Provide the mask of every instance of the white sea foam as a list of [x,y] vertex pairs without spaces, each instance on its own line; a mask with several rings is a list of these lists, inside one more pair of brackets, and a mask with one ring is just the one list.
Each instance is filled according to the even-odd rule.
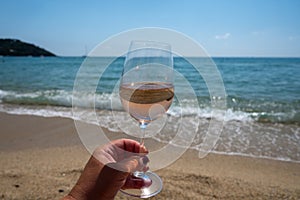
[[72,118],[72,113],[70,109],[69,108],[55,107],[50,107],[30,106],[18,106],[14,105],[0,104],[0,111],[3,112],[11,114],[20,115],[32,115],[44,117],[59,117]]
[[[122,107],[120,103],[112,103],[116,98],[110,94],[104,93],[100,94],[96,93],[73,94],[73,91],[55,90],[50,90],[31,92],[24,92],[6,91],[0,90],[0,102],[5,103],[35,105],[41,105],[45,106],[49,105],[54,106],[61,106],[72,107],[72,100],[80,104],[80,107],[102,109],[109,109],[122,110]],[[214,112],[214,110],[207,106],[207,107],[199,109],[191,106],[196,104],[187,100],[183,101],[181,105],[176,105],[171,107],[167,114],[174,116],[187,116],[196,115],[201,118],[211,118],[213,113],[213,117],[219,120],[229,121],[231,120],[244,121],[248,121],[252,120],[251,115],[247,113],[240,111],[233,111],[232,109],[228,109],[224,116],[223,112]],[[27,109],[27,111],[23,106],[23,110],[15,111],[16,112],[25,113],[30,114],[30,112],[34,112],[31,114],[38,115],[39,111]],[[49,111],[43,113],[43,115],[56,116],[50,108]],[[56,110],[55,112],[61,112]],[[70,117],[68,114],[66,117]],[[58,113],[60,115],[64,114]]]
[[[155,134],[154,139],[164,143],[169,143],[178,129],[179,129],[181,116],[185,118],[185,127],[189,127],[189,123],[194,123],[196,119],[200,119],[200,125],[191,148],[200,151],[200,145],[203,141],[209,125],[210,119],[214,118],[224,122],[224,128],[217,144],[212,152],[230,155],[238,155],[289,161],[300,162],[300,129],[298,125],[271,124],[257,123],[254,118],[265,113],[247,113],[240,111],[234,111],[228,108],[225,113],[215,111],[209,107],[198,109],[189,106],[188,101],[180,107],[174,104],[168,112],[167,125],[163,127],[165,132]],[[24,98],[32,98],[47,97],[47,100],[59,102],[63,105],[72,103],[72,93],[65,91],[57,91],[51,90],[42,92],[28,93],[19,93],[0,90],[0,100],[3,100],[0,104],[0,111],[13,114],[28,115],[35,115],[45,117],[64,117],[84,121],[88,123],[96,124],[106,128],[113,132],[122,131],[118,122],[123,120],[123,112],[119,112],[122,108],[117,105],[115,113],[110,110],[112,97],[107,94],[87,94],[79,96],[79,100],[84,102],[83,108],[79,108],[76,117],[72,112],[72,108],[63,106],[31,105],[25,105],[6,103],[9,98],[21,99]],[[96,101],[96,109],[97,117],[95,120],[91,106]],[[175,144],[181,144],[178,140]]]

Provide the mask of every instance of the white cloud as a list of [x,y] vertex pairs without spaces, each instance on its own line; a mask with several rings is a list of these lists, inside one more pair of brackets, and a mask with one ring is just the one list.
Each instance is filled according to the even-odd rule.
[[229,38],[231,35],[230,33],[226,33],[222,35],[217,35],[216,34],[215,39],[220,40],[220,39],[224,40]]

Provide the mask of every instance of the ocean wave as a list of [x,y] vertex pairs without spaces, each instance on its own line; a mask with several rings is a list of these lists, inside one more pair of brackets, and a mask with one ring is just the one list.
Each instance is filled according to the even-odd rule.
[[[264,123],[275,123],[298,124],[300,123],[300,111],[298,102],[288,104],[279,102],[245,100],[245,99],[234,97],[228,97],[228,109],[216,112],[211,106],[209,97],[198,97],[198,102],[193,102],[196,100],[183,99],[181,103],[182,104],[174,103],[168,112],[169,115],[176,116],[197,116],[200,118],[216,118],[217,120],[230,121],[234,120],[237,121],[256,121]],[[88,108],[93,108],[107,110],[116,110],[120,111],[123,110],[121,103],[120,103],[116,94],[100,93],[87,93],[73,94],[73,91],[57,90],[49,90],[29,92],[21,92],[0,90],[0,103],[5,104],[28,105],[37,106],[72,107],[72,101],[79,102],[81,107]],[[30,111],[21,111],[25,113]],[[198,107],[193,107],[198,104]]]
[[72,107],[72,100],[80,101],[82,107],[91,108],[95,103],[95,107],[99,109],[111,109],[111,95],[106,93],[101,94],[87,93],[82,93],[78,95],[73,95],[73,91],[57,90],[49,90],[30,92],[26,92],[6,91],[0,90],[0,99],[2,103],[9,104],[29,105],[46,106],[53,106]]
[[[245,157],[256,158],[266,159],[275,160],[283,161],[287,162],[300,163],[300,161],[291,159],[292,158],[286,157],[278,157],[264,156],[260,155],[262,156],[260,156],[249,154],[244,153],[230,152],[211,151],[211,153],[223,155],[241,156]],[[195,148],[190,148],[193,149],[198,150]]]
[[[237,155],[254,157],[296,162],[300,162],[300,151],[299,147],[300,129],[298,125],[291,124],[287,125],[283,124],[274,124],[258,123],[246,114],[241,112],[236,113],[230,110],[225,113],[224,127],[216,145],[211,152],[229,155]],[[72,112],[72,108],[68,107],[26,105],[4,104],[0,104],[0,111],[12,114],[25,115],[33,115],[45,117],[61,117],[79,120],[84,122],[101,126],[113,132],[125,131],[120,126],[120,122],[124,122],[129,119],[125,112],[106,110],[94,110],[83,108],[76,109],[76,115]],[[206,111],[200,114],[187,115],[183,116],[185,119],[185,127],[190,127],[189,123],[195,123],[200,117],[199,124],[199,129],[190,148],[200,152],[202,143],[210,123],[209,108]],[[177,115],[169,114],[167,116],[166,125],[162,125],[163,130],[155,135],[154,139],[163,143],[169,143],[174,137],[180,125],[182,116],[178,117]],[[149,124],[149,131],[152,127]],[[94,113],[96,111],[96,119]]]
[[66,107],[58,107],[52,106],[50,107],[46,106],[42,106],[34,105],[36,106],[28,105],[19,105],[17,106],[13,104],[0,104],[0,111],[3,112],[10,114],[21,115],[31,115],[45,117],[61,117],[73,119],[73,117],[71,109]]
[[12,104],[31,105],[44,105],[63,106],[70,107],[72,102],[72,93],[62,90],[48,90],[42,91],[28,92],[6,91],[0,90],[0,96],[1,102],[6,103]]

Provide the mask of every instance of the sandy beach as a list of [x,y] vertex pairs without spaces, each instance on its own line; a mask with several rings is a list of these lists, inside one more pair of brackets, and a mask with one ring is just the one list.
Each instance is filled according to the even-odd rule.
[[[81,143],[76,132],[73,121],[69,119],[56,117],[47,118],[27,115],[15,115],[0,113],[0,199],[58,199],[67,194],[75,183],[90,155]],[[199,159],[195,151],[189,150],[178,160],[170,166],[157,172],[162,177],[164,184],[163,191],[152,199],[300,199],[300,163],[288,162],[237,156],[210,154],[203,159]],[[116,199],[132,199],[119,193]]]

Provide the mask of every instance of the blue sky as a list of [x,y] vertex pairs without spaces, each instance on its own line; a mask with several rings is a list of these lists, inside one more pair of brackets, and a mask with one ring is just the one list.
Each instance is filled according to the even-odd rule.
[[183,33],[191,37],[201,44],[211,56],[265,56],[300,57],[300,1],[296,0],[207,0],[184,1],[180,0],[148,0],[104,1],[48,0],[29,0],[25,1],[13,0],[0,1],[0,38],[16,38],[32,43],[47,49],[58,55],[67,56],[80,56],[85,54],[85,47],[88,51],[110,36],[129,29],[143,27],[160,27],[172,29]]

